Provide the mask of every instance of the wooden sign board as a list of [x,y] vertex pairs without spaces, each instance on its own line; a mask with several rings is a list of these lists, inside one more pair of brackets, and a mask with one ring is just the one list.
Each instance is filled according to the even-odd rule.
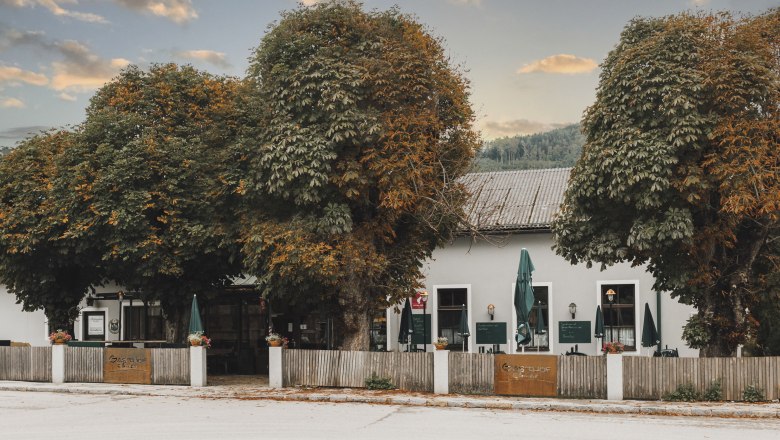
[[125,348],[107,348],[104,350],[103,373],[103,383],[138,384],[151,384],[151,349]]
[[557,397],[558,380],[557,375],[557,356],[551,355],[495,355],[494,389],[497,395],[513,395],[547,397]]
[[507,344],[507,322],[476,322],[476,344]]
[[559,343],[590,343],[592,334],[591,329],[591,321],[559,321]]

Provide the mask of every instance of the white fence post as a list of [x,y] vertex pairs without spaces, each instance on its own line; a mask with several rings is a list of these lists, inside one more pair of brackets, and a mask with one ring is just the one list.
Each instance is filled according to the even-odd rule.
[[269,384],[270,388],[283,388],[283,347],[269,347]]
[[434,350],[434,394],[449,394],[449,350]]
[[207,361],[206,348],[202,346],[190,346],[190,385],[193,387],[203,387],[207,385],[207,367],[206,369]]
[[52,383],[61,384],[65,382],[65,344],[56,344],[51,346],[51,350],[52,359],[51,361],[52,373],[51,377]]
[[607,363],[606,367],[607,379],[607,400],[623,400],[623,354],[607,354]]

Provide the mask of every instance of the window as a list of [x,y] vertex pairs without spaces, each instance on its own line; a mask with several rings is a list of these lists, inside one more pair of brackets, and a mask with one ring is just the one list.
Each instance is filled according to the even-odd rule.
[[468,352],[468,339],[463,337],[460,333],[460,328],[461,316],[464,312],[468,316],[467,303],[467,288],[441,288],[437,289],[438,307],[438,335],[448,338],[449,344],[448,349],[454,351],[463,351],[464,344]]
[[605,329],[605,333],[604,342],[616,341],[624,344],[627,351],[636,351],[636,296],[637,286],[633,283],[628,284],[618,283],[613,284],[600,284],[600,301],[603,313]]
[[386,312],[383,308],[375,311],[375,312],[371,317],[370,340],[370,351],[387,351],[387,325]]
[[162,311],[160,306],[151,306],[124,306],[123,339],[127,341],[138,340],[165,340],[164,333],[164,321],[162,315]]
[[[549,338],[550,331],[549,326],[549,286],[534,286],[534,305],[530,312],[529,321],[532,337],[531,343],[527,345],[517,347],[517,351],[532,352],[546,352],[550,351]],[[542,323],[543,331],[537,333],[537,321],[539,308],[541,309],[543,322]]]

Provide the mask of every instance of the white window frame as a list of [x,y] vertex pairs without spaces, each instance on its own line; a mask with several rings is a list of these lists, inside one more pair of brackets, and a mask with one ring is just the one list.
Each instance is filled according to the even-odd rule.
[[109,311],[109,307],[96,307],[88,306],[79,310],[79,314],[74,323],[74,328],[75,338],[80,341],[84,341],[83,329],[81,324],[83,323],[83,314],[86,312],[103,312],[105,317],[104,322],[104,334],[106,339],[108,340],[109,336],[108,328],[107,327],[110,320]]
[[433,305],[431,313],[431,323],[432,331],[431,340],[438,336],[438,289],[466,289],[467,297],[467,318],[471,334],[468,339],[467,352],[471,353],[475,352],[475,329],[474,324],[472,321],[472,293],[471,284],[452,284],[448,285],[432,285],[432,297],[429,302],[433,301]]
[[[596,284],[596,305],[601,307],[601,291],[603,285],[626,284],[633,284],[635,289],[635,301],[634,305],[635,311],[635,322],[634,331],[636,350],[634,351],[626,351],[622,354],[630,356],[636,356],[640,355],[641,349],[641,336],[639,333],[639,328],[642,328],[640,309],[639,304],[641,303],[640,299],[642,296],[639,287],[639,280],[633,279],[635,280],[597,280]],[[601,347],[598,346],[599,340],[600,339],[594,338],[596,345],[597,343],[596,351],[597,353],[601,352]],[[606,341],[606,333],[604,338],[602,338],[602,343]]]
[[514,310],[514,295],[515,283],[511,283],[510,296],[510,307],[512,311],[511,328],[508,329],[509,353],[512,354],[517,353],[539,355],[549,355],[555,353],[555,334],[554,303],[553,285],[552,282],[532,282],[532,287],[547,287],[548,291],[548,323],[547,321],[548,332],[549,350],[542,352],[538,351],[534,352],[526,352],[522,351],[518,352],[516,349],[515,333],[517,328],[517,316]]

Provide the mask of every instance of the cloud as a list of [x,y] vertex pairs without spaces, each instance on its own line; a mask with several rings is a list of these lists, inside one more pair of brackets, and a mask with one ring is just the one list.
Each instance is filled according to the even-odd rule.
[[[29,84],[41,86],[48,85],[54,90],[71,93],[91,91],[100,87],[119,73],[119,72],[131,62],[122,58],[105,59],[94,53],[86,46],[74,40],[54,41],[47,39],[42,32],[23,32],[13,29],[7,29],[0,34],[0,51],[8,48],[21,46],[30,47],[59,55],[60,59],[51,63],[52,74],[50,80],[43,75],[25,71],[14,67],[6,67],[6,81],[13,82],[16,77],[16,83],[25,82]],[[0,69],[0,85],[4,78]]]
[[599,66],[594,60],[587,58],[582,58],[567,54],[558,54],[539,60],[534,61],[521,67],[517,72],[521,74],[540,72],[545,73],[568,74],[572,75],[591,72]]
[[11,97],[7,98],[0,98],[0,108],[24,108],[25,106],[24,102],[16,98]]
[[73,102],[74,101],[78,100],[77,99],[75,96],[63,92],[57,95],[57,96],[60,100]]
[[93,53],[87,47],[76,41],[68,40],[57,44],[59,52],[65,57],[62,61],[52,62],[53,74],[51,81],[51,88],[58,91],[82,92],[97,89],[120,73],[120,70],[131,63],[127,60],[122,58],[104,59]]
[[178,24],[183,24],[199,17],[190,0],[114,0],[119,4],[127,8],[135,11],[147,13],[166,18]]
[[547,123],[525,119],[519,119],[507,121],[486,121],[482,126],[484,136],[489,139],[500,137],[530,134],[543,132],[569,125],[565,123]]
[[174,56],[185,59],[202,61],[224,68],[230,68],[231,64],[227,59],[225,53],[209,50],[190,50],[186,51],[178,51],[174,52]]
[[29,7],[33,8],[39,6],[43,7],[56,16],[67,17],[82,21],[94,23],[109,23],[104,17],[96,14],[78,12],[62,8],[59,4],[77,4],[78,0],[0,0],[0,5],[20,8]]
[[51,129],[51,127],[45,126],[23,126],[19,127],[14,127],[3,130],[0,130],[0,139],[7,140],[18,140],[34,134],[47,131]]
[[0,87],[4,85],[19,85],[23,83],[39,86],[46,86],[49,82],[48,78],[44,75],[21,69],[17,67],[0,65]]

